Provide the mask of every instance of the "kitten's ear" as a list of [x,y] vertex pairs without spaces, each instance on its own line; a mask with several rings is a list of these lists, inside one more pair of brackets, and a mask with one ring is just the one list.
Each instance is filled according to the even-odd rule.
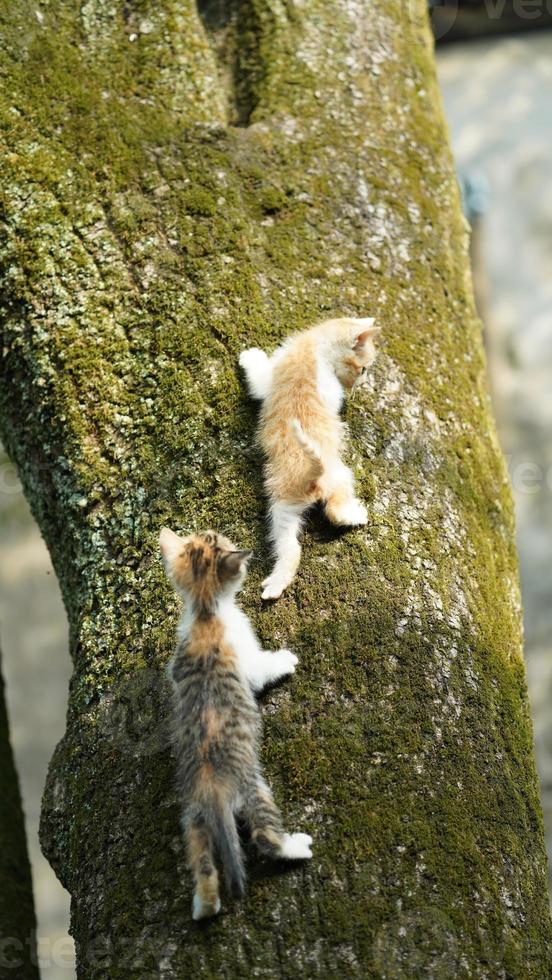
[[380,326],[375,325],[375,318],[370,317],[366,318],[358,318],[354,321],[353,344],[352,343],[353,350],[358,352],[366,344],[368,340],[373,339],[381,330]]
[[252,554],[252,550],[237,550],[223,553],[219,559],[218,566],[219,578],[228,580],[237,576],[241,569],[242,563],[248,560]]
[[165,561],[170,564],[175,560],[182,551],[183,541],[178,535],[167,527],[162,527],[159,537],[159,543],[162,555]]

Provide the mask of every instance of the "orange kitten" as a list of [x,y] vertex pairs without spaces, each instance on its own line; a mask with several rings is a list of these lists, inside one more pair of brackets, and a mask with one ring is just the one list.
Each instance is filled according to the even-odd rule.
[[322,501],[328,518],[335,524],[349,526],[366,524],[367,508],[355,497],[353,473],[341,460],[343,426],[339,414],[345,391],[351,391],[362,383],[376,356],[374,337],[379,331],[372,318],[342,318],[324,322],[290,337],[269,357],[261,349],[253,348],[242,352],[239,362],[245,373],[251,397],[262,401],[258,438],[266,457],[265,482],[270,504],[270,533],[276,559],[273,571],[263,583],[263,599],[277,599],[293,579],[299,563],[301,551],[298,538],[304,513],[315,502]]

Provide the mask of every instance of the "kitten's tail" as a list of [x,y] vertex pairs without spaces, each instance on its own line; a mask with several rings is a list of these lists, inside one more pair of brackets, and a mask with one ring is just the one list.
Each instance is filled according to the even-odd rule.
[[231,808],[226,801],[215,798],[209,807],[205,807],[205,817],[221,859],[226,885],[230,894],[236,897],[241,897],[245,894],[246,876],[242,850],[236,826],[235,818]]
[[316,480],[322,475],[324,468],[321,451],[316,442],[307,435],[298,419],[294,418],[291,422],[291,427],[294,435],[297,441],[311,462],[312,466],[312,472],[310,475],[310,480]]

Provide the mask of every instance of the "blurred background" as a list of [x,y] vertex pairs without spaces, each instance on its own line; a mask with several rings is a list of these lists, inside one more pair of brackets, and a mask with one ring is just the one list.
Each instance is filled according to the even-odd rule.
[[[543,0],[478,0],[472,3],[434,5],[431,16],[437,43],[438,70],[466,214],[472,226],[472,258],[477,301],[484,324],[491,389],[500,438],[507,458],[515,497],[526,633],[526,660],[549,854],[552,858],[552,549],[552,6]],[[48,553],[25,501],[13,466],[0,449],[0,631],[12,740],[22,787],[38,921],[38,951],[42,980],[71,980],[75,976],[73,945],[68,935],[69,900],[38,848],[40,802],[48,763],[55,745],[63,733],[70,668],[66,618]]]
[[[524,4],[522,0],[501,4],[488,0],[484,3],[434,8],[432,15],[437,42],[437,67],[466,216],[472,225],[472,264],[477,305],[483,322],[491,394],[501,444],[507,460],[515,502],[525,630],[525,655],[549,858],[549,888],[552,893],[552,3]],[[503,8],[502,18],[489,15]]]

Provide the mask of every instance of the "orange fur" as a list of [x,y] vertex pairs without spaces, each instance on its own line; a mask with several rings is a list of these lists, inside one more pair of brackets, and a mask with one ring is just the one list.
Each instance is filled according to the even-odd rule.
[[257,439],[265,454],[265,484],[271,507],[272,538],[275,545],[277,561],[275,571],[264,584],[263,598],[277,598],[294,576],[299,560],[300,551],[297,540],[302,512],[318,500],[325,504],[328,518],[337,524],[350,525],[366,523],[365,507],[355,498],[352,475],[342,462],[343,426],[338,414],[343,394],[358,386],[375,358],[374,336],[379,331],[371,319],[342,318],[323,322],[290,337],[270,359],[256,348],[242,353],[239,361],[245,371],[252,396],[263,400]]
[[311,332],[298,336],[286,355],[281,360],[274,369],[271,393],[263,405],[259,433],[259,441],[266,455],[266,489],[272,498],[301,502],[314,502],[319,496],[319,484],[311,478],[311,462],[293,431],[291,421],[296,418],[304,431],[320,446],[324,446],[324,454],[338,454],[341,443],[340,426],[328,415],[317,388],[316,352],[316,337]]
[[327,407],[317,383],[317,359],[322,346],[327,345],[331,351],[331,358],[337,369],[335,374],[345,389],[351,390],[365,367],[369,366],[375,358],[375,349],[367,336],[367,343],[355,349],[351,341],[351,320],[343,319],[327,321],[290,338],[285,345],[285,352],[274,368],[270,393],[263,403],[259,431],[259,441],[266,455],[266,488],[271,498],[309,504],[326,498],[327,486],[322,475],[315,480],[311,478],[311,462],[297,439],[290,424],[292,419],[297,419],[304,431],[320,449],[326,472],[340,457],[343,438],[343,424]]
[[234,545],[227,539],[220,535],[215,536],[214,532],[207,532],[206,536],[192,535],[188,538],[181,539],[182,547],[172,560],[171,575],[176,586],[190,595],[199,606],[211,606],[220,587],[220,569],[215,557],[215,549],[225,548],[230,552],[234,551]]
[[187,839],[188,861],[196,882],[196,890],[201,907],[203,918],[215,914],[220,906],[219,897],[219,877],[214,862],[214,852],[213,843],[205,826],[191,824],[188,831]]

